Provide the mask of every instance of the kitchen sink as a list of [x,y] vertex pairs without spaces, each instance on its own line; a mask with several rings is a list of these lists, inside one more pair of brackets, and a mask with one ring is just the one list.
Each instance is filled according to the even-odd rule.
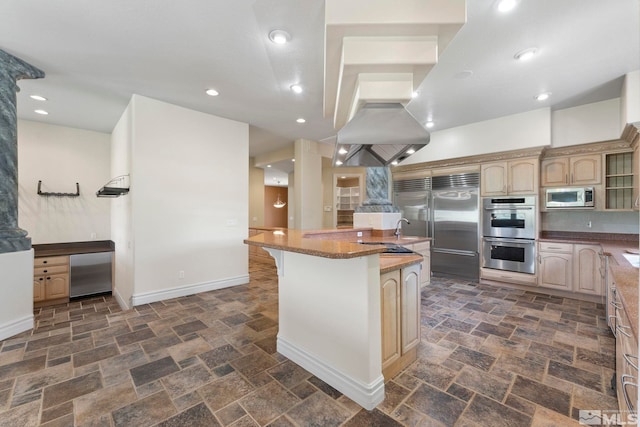
[[395,254],[415,254],[415,252],[402,246],[393,243],[383,242],[356,242],[360,244],[371,245],[381,245],[386,247],[386,250],[382,253]]
[[640,267],[640,255],[637,254],[623,253],[623,255],[629,262],[632,266],[637,268]]

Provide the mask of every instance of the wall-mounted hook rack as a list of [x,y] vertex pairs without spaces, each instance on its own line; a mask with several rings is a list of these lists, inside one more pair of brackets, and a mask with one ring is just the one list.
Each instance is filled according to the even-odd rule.
[[76,183],[76,193],[70,193],[48,192],[42,192],[41,189],[41,185],[42,181],[40,180],[38,181],[37,190],[37,194],[41,196],[45,196],[47,197],[51,196],[58,197],[78,197],[80,196],[80,192],[79,183]]

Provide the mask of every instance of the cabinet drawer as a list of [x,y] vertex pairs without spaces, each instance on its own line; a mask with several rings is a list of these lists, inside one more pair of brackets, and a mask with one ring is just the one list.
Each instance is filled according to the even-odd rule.
[[47,266],[34,268],[34,275],[38,276],[39,275],[66,273],[68,272],[68,266],[66,265],[49,265],[51,266]]
[[69,256],[56,256],[54,257],[38,257],[34,259],[34,267],[39,267],[53,265],[59,265],[63,264],[68,265],[69,261]]
[[424,255],[426,253],[428,256],[430,252],[430,242],[421,242],[417,243],[414,243],[410,249],[416,252],[420,253]]
[[539,242],[539,247],[540,251],[570,253],[573,251],[573,244],[569,243],[542,242]]

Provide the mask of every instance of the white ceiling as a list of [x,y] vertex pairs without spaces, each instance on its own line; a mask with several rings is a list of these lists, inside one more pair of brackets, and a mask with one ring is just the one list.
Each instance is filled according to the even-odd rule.
[[[331,142],[335,134],[330,117],[323,117],[324,0],[126,0],[92,1],[81,0],[1,0],[0,5],[0,48],[44,70],[46,79],[19,81],[18,118],[110,133],[134,93],[250,124],[250,155],[255,156],[290,145],[297,138]],[[434,131],[547,106],[555,109],[619,97],[623,75],[640,67],[639,0],[519,0],[518,8],[507,14],[498,14],[495,0],[468,0],[468,21],[444,52],[418,89],[420,94],[406,106],[421,122],[431,118],[435,123]],[[285,46],[272,44],[267,36],[275,28],[287,30],[293,39]],[[535,45],[539,54],[526,64],[514,61],[514,53]],[[543,104],[533,99],[535,93],[550,91],[553,96]],[[301,83],[305,91],[299,96],[289,90],[291,84]],[[221,92],[219,97],[207,97],[203,91],[211,86]],[[47,103],[38,103],[27,96],[36,93],[48,97]],[[37,108],[49,110],[49,116],[39,116],[32,111]],[[469,78],[458,78],[465,69],[473,72]],[[307,119],[305,124],[295,123],[298,116]]]

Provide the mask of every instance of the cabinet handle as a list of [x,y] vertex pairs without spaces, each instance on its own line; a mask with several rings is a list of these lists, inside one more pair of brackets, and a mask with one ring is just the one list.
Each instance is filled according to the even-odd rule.
[[44,278],[40,277],[39,280],[42,281],[43,279]]
[[574,181],[573,173],[571,173],[571,183],[575,182]]
[[569,183],[568,174],[565,174],[565,183]]
[[47,276],[47,280],[50,280],[52,278],[48,277]]
[[[633,411],[634,409],[633,405],[629,398],[626,388],[626,386],[630,385],[635,387],[637,388],[638,386],[635,381],[635,377],[631,376],[632,375],[623,374],[621,377],[621,381],[623,396],[626,403],[629,409],[629,410]],[[628,381],[624,378],[628,378],[632,381]]]
[[624,328],[629,328],[621,325],[616,325],[616,328],[618,332],[622,334],[628,338],[631,338],[631,335],[624,331]]
[[45,260],[44,262],[43,260],[43,264],[47,264],[49,262]]
[[[630,365],[637,371],[638,371],[637,360],[638,362],[638,356],[635,356],[630,354],[624,353],[623,356],[626,362]],[[635,359],[636,361],[635,363],[630,359]]]
[[47,270],[42,271],[45,273],[46,273],[49,271]]
[[547,247],[547,250],[552,249],[557,250],[561,250],[562,248],[560,247],[551,246]]

